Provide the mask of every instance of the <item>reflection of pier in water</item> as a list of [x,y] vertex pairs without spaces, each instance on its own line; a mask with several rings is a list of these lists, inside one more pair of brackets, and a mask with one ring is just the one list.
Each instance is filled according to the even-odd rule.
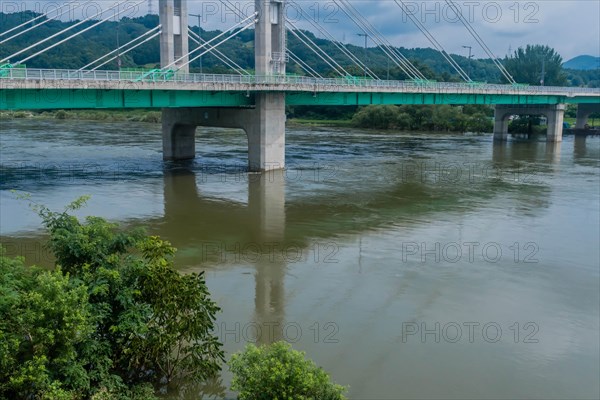
[[[202,179],[190,170],[175,172],[166,171],[164,175],[164,216],[146,221],[145,225],[170,240],[182,253],[187,265],[198,265],[213,261],[221,266],[235,260],[233,256],[228,256],[224,253],[239,251],[240,245],[250,245],[257,250],[275,242],[281,249],[287,246],[308,247],[316,240],[326,240],[402,223],[408,230],[418,217],[438,212],[464,211],[463,196],[490,200],[517,185],[525,183],[528,187],[523,188],[524,195],[533,194],[547,196],[548,187],[536,174],[553,172],[559,167],[561,144],[548,146],[544,143],[524,142],[503,143],[494,144],[491,161],[480,163],[472,181],[467,159],[459,183],[439,181],[434,168],[435,159],[424,168],[417,162],[383,166],[379,173],[386,178],[386,184],[372,189],[368,194],[348,186],[338,185],[339,189],[353,192],[339,193],[331,190],[306,197],[292,196],[292,200],[286,200],[286,184],[285,173],[280,171],[264,174],[247,175],[247,202],[204,196],[202,192]],[[527,169],[533,163],[537,164],[538,172]],[[203,254],[194,253],[193,248],[200,252],[202,246]]]
[[[164,189],[165,217],[159,227],[160,232],[177,246],[182,243],[187,247],[199,246],[200,258],[192,257],[195,262],[201,261],[237,260],[250,261],[255,266],[255,312],[254,321],[257,327],[256,337],[259,343],[268,343],[280,340],[285,317],[284,312],[285,293],[284,286],[286,263],[282,256],[277,252],[285,241],[285,181],[282,173],[248,174],[248,196],[247,205],[237,202],[205,198],[199,194],[196,175],[190,171],[164,172]],[[195,212],[190,215],[190,209]]]
[[[351,235],[400,223],[409,231],[413,227],[417,228],[420,220],[433,218],[431,214],[438,212],[466,212],[461,201],[466,189],[452,185],[434,185],[419,181],[403,179],[403,169],[393,169],[391,184],[369,194],[367,204],[355,205],[357,195],[340,197],[330,193],[286,201],[286,185],[291,191],[292,184],[286,184],[284,172],[247,175],[247,202],[210,198],[201,195],[202,184],[193,172],[164,172],[164,195],[165,213],[163,218],[150,225],[179,248],[178,265],[186,265],[190,268],[222,268],[232,264],[254,266],[254,322],[264,330],[259,338],[266,342],[281,339],[281,330],[267,328],[284,326],[286,297],[285,284],[287,261],[278,250],[290,246],[305,250],[316,240],[335,240],[344,234]],[[523,143],[508,144],[502,143],[494,147],[491,161],[487,166],[493,171],[507,170],[517,164],[535,161],[551,172],[560,159],[560,146],[548,146],[532,149],[533,144]],[[542,182],[529,182],[518,189],[519,200],[515,210],[526,209],[528,214],[548,206],[548,187]],[[479,196],[483,204],[506,191],[515,189],[513,179],[495,180],[490,175],[489,180],[469,188],[468,197]],[[240,251],[246,257],[240,261]],[[245,252],[252,248],[252,256]],[[354,221],[361,220],[359,227]]]
[[[341,235],[351,237],[362,232],[377,230],[392,225],[401,225],[407,232],[419,226],[419,220],[435,218],[434,213],[468,212],[489,202],[509,190],[518,192],[517,201],[511,206],[518,212],[535,213],[549,205],[548,186],[541,180],[521,185],[510,179],[493,179],[496,172],[504,174],[518,163],[534,163],[545,172],[557,170],[560,159],[560,147],[524,142],[499,143],[494,146],[491,159],[485,163],[490,172],[483,181],[470,185],[465,181],[463,185],[438,184],[422,180],[420,176],[406,177],[406,163],[382,165],[380,172],[386,178],[385,185],[376,186],[368,185],[369,193],[362,193],[349,186],[339,185],[340,191],[314,192],[308,197],[294,196],[286,202],[286,190],[293,190],[294,183],[286,182],[284,172],[243,175],[247,182],[247,201],[237,201],[202,195],[203,179],[191,170],[166,170],[163,177],[164,199],[164,216],[142,221],[129,220],[128,225],[145,225],[154,234],[160,234],[178,249],[176,264],[187,269],[221,269],[231,265],[253,265],[255,269],[255,323],[282,323],[285,318],[286,295],[284,285],[287,263],[280,250],[287,247],[304,250],[305,255],[315,242],[338,241]],[[585,143],[578,141],[575,145],[575,155],[585,156]],[[13,240],[6,238],[24,249],[30,239]],[[465,196],[472,200],[469,205],[462,202]],[[18,253],[18,247],[12,246],[10,253]],[[240,253],[246,257],[240,261]]]

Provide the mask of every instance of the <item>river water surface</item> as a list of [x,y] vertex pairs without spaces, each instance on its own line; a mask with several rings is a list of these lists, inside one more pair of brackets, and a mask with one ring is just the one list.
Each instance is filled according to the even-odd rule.
[[[181,272],[206,271],[208,287],[221,308],[216,330],[229,356],[249,342],[267,343],[284,338],[325,368],[337,383],[348,386],[350,399],[432,399],[599,398],[600,210],[600,140],[566,138],[562,144],[517,140],[495,145],[489,136],[379,132],[325,128],[288,128],[286,173],[246,174],[246,137],[239,131],[205,129],[197,133],[197,159],[188,163],[162,163],[160,126],[132,123],[12,120],[0,122],[0,237],[11,254],[24,254],[30,263],[48,265],[52,261],[41,246],[45,237],[39,219],[10,190],[30,192],[33,199],[57,210],[84,193],[93,196],[82,214],[99,215],[127,226],[143,226],[171,241],[179,250],[176,261]],[[231,378],[225,367],[221,379],[209,388],[187,388],[186,399],[200,398],[200,390],[218,397],[235,397],[227,389]]]

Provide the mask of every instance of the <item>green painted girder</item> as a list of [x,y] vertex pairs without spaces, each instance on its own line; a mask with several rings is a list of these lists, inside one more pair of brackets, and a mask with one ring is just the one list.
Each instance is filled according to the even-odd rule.
[[[205,107],[233,107],[250,106],[254,104],[254,98],[245,92],[216,92],[185,90],[146,90],[128,88],[124,89],[75,89],[71,88],[55,89],[0,89],[0,110],[72,109],[121,109],[154,108]],[[476,94],[472,93],[454,94],[414,93],[355,93],[333,92],[312,93],[304,92],[287,92],[286,97],[286,105],[353,106],[377,104],[390,105],[413,104],[421,105],[444,104],[486,104],[491,105],[500,104],[523,105],[572,103],[600,104],[600,96],[590,97],[573,97],[531,94],[520,95],[508,94]]]
[[564,103],[575,104],[600,104],[600,96],[598,97],[567,97],[564,99]]
[[87,109],[162,108],[197,107],[228,107],[247,106],[253,104],[253,98],[239,92],[214,92],[171,90],[148,90],[114,89],[109,90],[95,89],[0,89],[0,110],[28,110],[51,109]]
[[322,105],[341,106],[345,105],[360,106],[376,104],[392,105],[411,104],[419,105],[450,104],[462,105],[467,104],[486,104],[490,105],[503,104],[523,105],[538,104],[583,103],[600,103],[600,97],[572,97],[548,95],[522,95],[500,94],[444,94],[422,93],[342,93],[338,92],[324,93],[314,93],[298,92],[286,94],[286,105]]

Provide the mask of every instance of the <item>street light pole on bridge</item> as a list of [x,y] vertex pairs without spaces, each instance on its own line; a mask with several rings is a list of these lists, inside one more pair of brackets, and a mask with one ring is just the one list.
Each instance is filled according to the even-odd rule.
[[[201,28],[201,19],[203,17],[199,14],[194,14],[190,13],[189,16],[196,17],[198,18],[198,37],[200,38],[198,46],[199,49],[202,45]],[[200,69],[200,72],[202,75],[203,71],[202,56],[201,55],[198,57]]]
[[357,36],[363,37],[365,38],[364,51],[365,55],[364,66],[363,71],[364,69],[364,77],[366,80],[367,72],[367,65],[366,65],[368,57],[367,52],[367,48],[369,35],[365,33],[357,33]]
[[472,46],[468,46],[464,45],[462,47],[469,50],[468,61],[468,75],[469,79],[471,79],[472,65],[472,61],[471,61],[473,56],[472,53]]

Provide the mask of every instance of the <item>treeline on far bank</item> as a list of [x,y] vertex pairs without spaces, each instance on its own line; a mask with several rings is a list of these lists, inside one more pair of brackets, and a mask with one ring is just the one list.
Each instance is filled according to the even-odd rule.
[[[492,133],[494,123],[494,107],[489,105],[371,105],[363,107],[344,107],[332,106],[328,107],[306,106],[287,107],[287,118],[300,122],[309,122],[315,125],[336,125],[368,129],[404,131],[423,131]],[[546,127],[544,118],[539,115],[519,115],[510,120],[509,127],[509,133],[537,134],[544,133]],[[577,112],[577,104],[568,104],[565,113],[565,121],[572,125],[575,121]],[[596,120],[600,118],[600,113],[594,113],[589,116],[590,120],[590,126],[597,126]]]
[[[307,106],[288,106],[286,110],[287,118],[294,123],[309,123],[314,125],[333,126],[349,126],[360,128],[387,130],[428,131],[477,132],[491,132],[494,111],[492,107],[480,105],[450,106],[446,105],[371,105],[366,107],[336,106],[325,107]],[[56,110],[54,111],[11,111],[0,113],[0,119],[23,119],[32,118],[70,120],[82,120],[112,122],[136,122],[161,123],[161,111],[151,110]]]
[[[286,106],[286,116],[291,124],[304,125],[350,127],[381,130],[438,132],[458,132],[491,133],[493,129],[494,107],[487,105],[464,105],[460,106],[442,105],[370,105],[365,107],[347,106]],[[161,123],[161,112],[154,109],[137,109],[135,110],[78,110],[10,111],[0,112],[0,120],[15,119],[50,119],[113,122]],[[512,119],[509,125],[509,133],[543,133],[545,129],[544,119],[540,116],[521,115]],[[575,123],[577,108],[576,104],[569,104],[565,112],[565,121],[571,125]],[[598,126],[599,113],[590,114],[589,126]]]
[[494,112],[493,108],[487,105],[466,105],[462,106],[440,105],[371,105],[359,108],[333,107],[318,107],[308,106],[288,108],[288,118],[306,119],[315,121],[340,120],[347,120],[352,127],[385,130],[424,131],[477,132],[491,132],[493,127],[493,118]]

